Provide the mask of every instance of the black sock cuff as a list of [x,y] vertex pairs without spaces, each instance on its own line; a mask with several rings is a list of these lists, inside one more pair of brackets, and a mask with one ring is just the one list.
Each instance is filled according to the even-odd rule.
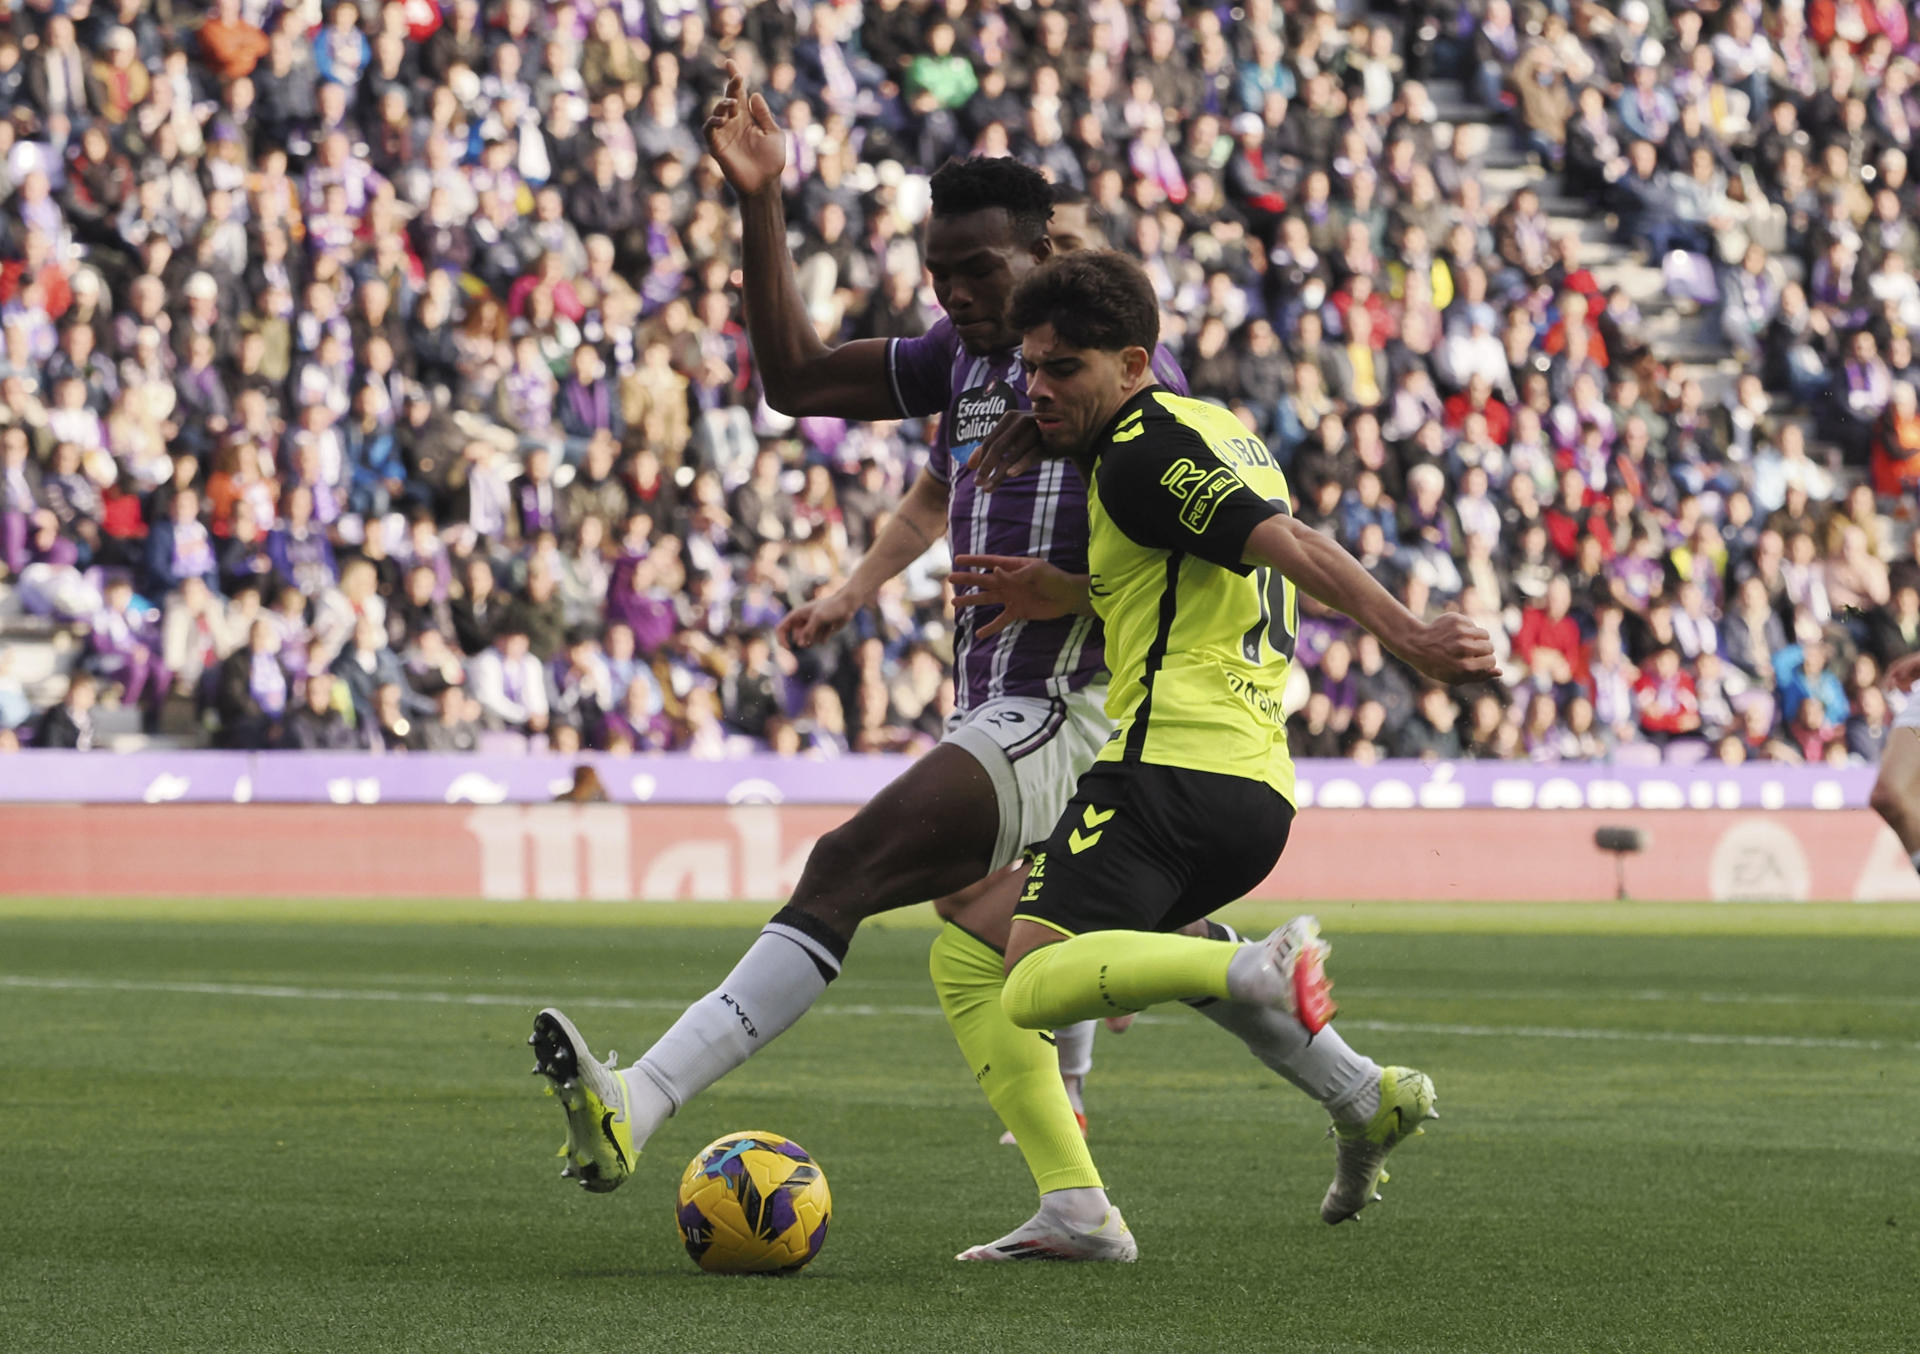
[[1238,934],[1229,927],[1212,919],[1207,919],[1205,924],[1207,929],[1207,938],[1218,941],[1237,943],[1241,940]]
[[773,933],[791,941],[806,951],[825,981],[830,982],[838,977],[850,943],[811,914],[789,905],[775,915],[763,929],[763,933]]

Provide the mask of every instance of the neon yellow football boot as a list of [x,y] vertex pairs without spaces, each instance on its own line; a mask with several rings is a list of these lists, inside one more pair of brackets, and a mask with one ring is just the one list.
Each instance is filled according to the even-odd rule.
[[604,1193],[617,1189],[631,1174],[637,1154],[633,1147],[628,1087],[613,1071],[617,1055],[610,1053],[604,1064],[594,1059],[587,1043],[569,1019],[557,1009],[549,1008],[538,1013],[528,1042],[536,1051],[534,1074],[547,1078],[546,1094],[558,1097],[567,1115],[567,1137],[558,1155],[566,1160],[560,1176],[576,1181],[589,1192]]
[[1390,1179],[1383,1167],[1389,1152],[1409,1137],[1424,1135],[1423,1120],[1438,1119],[1435,1088],[1427,1074],[1405,1067],[1383,1068],[1379,1087],[1379,1108],[1365,1126],[1336,1125],[1328,1131],[1336,1140],[1336,1175],[1321,1204],[1322,1220],[1331,1225],[1352,1219],[1369,1203],[1379,1199],[1378,1186]]

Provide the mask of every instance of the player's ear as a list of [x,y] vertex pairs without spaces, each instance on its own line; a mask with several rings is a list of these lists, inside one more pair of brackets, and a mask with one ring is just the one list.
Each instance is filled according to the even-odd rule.
[[1151,363],[1152,355],[1147,349],[1135,346],[1124,348],[1121,354],[1122,370],[1126,385],[1131,385],[1141,380]]
[[1051,236],[1043,231],[1030,247],[1030,252],[1036,264],[1046,262],[1055,252]]

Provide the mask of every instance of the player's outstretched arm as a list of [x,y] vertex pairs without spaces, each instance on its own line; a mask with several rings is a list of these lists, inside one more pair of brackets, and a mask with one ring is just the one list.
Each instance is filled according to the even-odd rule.
[[741,201],[745,318],[754,357],[769,405],[793,417],[828,416],[859,420],[884,420],[900,416],[886,371],[886,340],[862,340],[829,349],[815,332],[797,283],[787,242],[781,182],[786,165],[786,135],[760,94],[747,92],[744,77],[732,62],[726,62],[727,86],[704,127],[708,148]]
[[962,555],[955,558],[956,571],[948,577],[955,592],[954,608],[997,606],[1003,609],[976,632],[979,639],[991,638],[1016,620],[1046,620],[1073,614],[1093,614],[1089,576],[1070,574],[1044,560],[1016,556]]
[[837,632],[863,607],[871,603],[882,585],[905,569],[946,532],[948,488],[923,469],[847,581],[830,595],[795,609],[777,627],[777,636],[790,647],[808,647],[825,641]]
[[1429,678],[1453,684],[1493,674],[1496,667],[1491,641],[1484,631],[1460,614],[1449,613],[1428,624],[1419,619],[1377,582],[1342,546],[1292,517],[1281,515],[1263,520],[1249,535],[1243,554],[1244,562],[1275,568],[1318,601],[1345,614],[1375,634],[1386,647]]

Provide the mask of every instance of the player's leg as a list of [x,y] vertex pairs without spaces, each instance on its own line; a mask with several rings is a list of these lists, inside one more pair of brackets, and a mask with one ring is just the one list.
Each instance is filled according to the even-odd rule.
[[[941,920],[986,943],[1003,957],[1013,900],[1017,898],[1025,876],[1024,860],[954,895],[937,900],[934,905]],[[1060,1078],[1083,1135],[1088,1130],[1083,1095],[1084,1081],[1091,1069],[1094,1022],[1088,1021],[1054,1030],[1052,1041]],[[1016,1146],[1017,1134],[1009,1127],[1001,1136],[1001,1145]],[[937,987],[940,969],[936,958],[934,969]]]
[[536,1066],[568,1112],[568,1171],[590,1188],[610,1191],[631,1173],[634,1156],[665,1119],[794,1024],[837,977],[853,931],[864,917],[953,892],[988,873],[1002,828],[994,781],[974,755],[945,742],[919,760],[843,825],[822,837],[810,855],[796,891],[718,987],[694,1003],[634,1066],[617,1073],[599,1066],[577,1031],[556,1011],[542,1012],[535,1025]]
[[[1376,1188],[1387,1179],[1384,1158],[1406,1137],[1420,1134],[1422,1120],[1438,1117],[1431,1079],[1414,1069],[1381,1065],[1349,1046],[1333,1023],[1311,1034],[1291,1011],[1257,1003],[1205,999],[1186,1003],[1215,1024],[1239,1038],[1259,1061],[1328,1110],[1336,1143],[1336,1175],[1321,1203],[1322,1219],[1330,1224],[1346,1221],[1379,1196]],[[1220,922],[1208,922],[1216,938],[1238,942],[1239,936]]]
[[[1256,1057],[1330,1110],[1339,1146],[1336,1178],[1321,1208],[1326,1222],[1342,1222],[1374,1197],[1387,1153],[1434,1113],[1431,1081],[1411,1068],[1383,1068],[1348,1047],[1337,1031],[1314,1015],[1315,974],[1301,984],[1300,958],[1325,954],[1310,919],[1297,919],[1259,945],[1242,945],[1229,928],[1210,922],[1208,940],[1084,929],[1125,923],[1127,905],[1095,896],[1104,882],[1117,893],[1126,875],[1142,876],[1156,862],[1177,878],[1180,896],[1162,923],[1174,924],[1249,891],[1270,873],[1290,829],[1291,810],[1228,779],[1162,768],[1130,768],[1132,784],[1114,775],[1103,791],[1090,776],[1070,811],[1087,819],[1079,832],[1057,834],[1026,892],[1009,951],[1014,966],[1005,998],[1017,1024],[1110,1008],[1137,1009],[1193,989],[1184,999],[1244,1041]],[[1103,842],[1092,838],[1090,823],[1098,818],[1101,837],[1120,827],[1122,848],[1099,869],[1086,864]],[[1053,863],[1064,836],[1066,854]]]
[[1069,1101],[1084,1132],[1088,1129],[1084,1095],[1085,1082],[1092,1069],[1094,1038],[1097,1022],[1088,1020],[1061,1027],[1053,1032],[1060,1076]]
[[1920,870],[1920,695],[1910,700],[1897,719],[1884,747],[1876,780],[1870,794],[1870,806],[1894,831],[1916,866]]
[[1004,867],[1024,845],[1050,829],[1081,765],[1090,762],[1109,729],[1097,694],[1079,693],[1065,702],[1003,700],[991,703],[951,736],[988,767],[1004,817],[992,875],[960,898],[942,900],[944,925],[930,953],[930,971],[944,1012],[970,1071],[1020,1149],[1041,1196],[1039,1212],[1026,1225],[996,1242],[964,1251],[958,1258],[973,1260],[1029,1259],[1132,1260],[1138,1251],[1117,1210],[1111,1208],[1064,1085],[1052,1034],[1015,1028],[1001,1004],[1006,933],[1025,876],[1022,870]]

